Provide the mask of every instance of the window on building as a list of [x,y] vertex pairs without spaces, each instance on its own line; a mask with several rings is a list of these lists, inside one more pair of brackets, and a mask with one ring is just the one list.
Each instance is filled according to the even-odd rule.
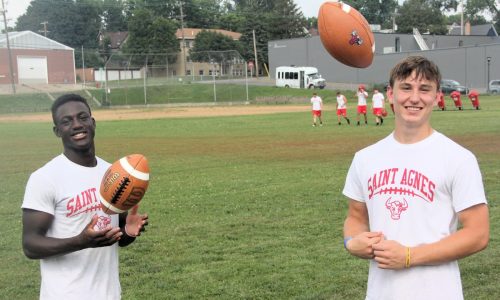
[[204,75],[204,70],[199,70],[199,75],[202,76]]

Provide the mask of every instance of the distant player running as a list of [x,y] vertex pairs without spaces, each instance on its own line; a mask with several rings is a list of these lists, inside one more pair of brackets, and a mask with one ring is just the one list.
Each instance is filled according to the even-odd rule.
[[310,101],[312,105],[313,123],[313,127],[316,127],[317,125],[317,120],[319,120],[319,123],[321,127],[322,125],[322,121],[321,117],[322,111],[322,101],[321,97],[318,96],[317,93],[313,93],[313,97],[310,100]]
[[383,116],[385,108],[384,109],[384,104],[385,100],[384,97],[382,93],[380,93],[378,89],[374,89],[374,93],[372,97],[373,113],[375,116],[376,126],[384,124],[383,123]]
[[348,117],[347,119],[347,108],[346,103],[347,105],[347,101],[346,97],[339,92],[337,92],[337,98],[336,96],[337,104],[337,111],[338,125],[341,125],[341,117],[342,117],[346,120],[348,125],[350,125],[350,121]]
[[443,111],[445,110],[445,104],[444,93],[440,90],[439,89],[438,96],[438,108]]
[[359,85],[356,95],[358,99],[357,114],[357,126],[361,125],[360,124],[360,115],[363,114],[364,116],[365,124],[367,124],[367,114],[366,116],[367,108],[367,100],[368,94],[365,90],[365,86],[363,85]]

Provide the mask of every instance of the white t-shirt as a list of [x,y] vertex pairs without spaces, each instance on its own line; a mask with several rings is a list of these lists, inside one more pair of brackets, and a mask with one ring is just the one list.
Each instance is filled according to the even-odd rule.
[[345,96],[341,95],[340,95],[336,97],[337,103],[337,109],[346,109],[346,101]]
[[378,92],[378,93],[373,94],[372,98],[373,108],[383,108],[384,106],[384,97],[382,93]]
[[[97,157],[97,167],[84,167],[74,163],[61,154],[53,159],[41,168],[32,173],[27,184],[22,208],[30,209],[45,212],[54,216],[53,222],[47,233],[47,237],[62,238],[72,237],[81,233],[91,220],[93,215],[98,214],[100,218],[96,227],[105,228],[108,224],[114,227],[118,227],[118,215],[108,215],[102,212],[98,196],[101,179],[110,164]],[[59,255],[40,260],[41,280],[40,299],[86,300],[91,299],[121,299],[121,289],[119,280],[117,243],[109,247],[89,248],[63,255]]]
[[367,105],[367,101],[368,93],[366,91],[360,92],[362,91],[358,91],[356,94],[358,98],[358,106],[363,106]]
[[[474,205],[486,202],[481,173],[475,156],[468,150],[457,144],[440,133],[434,131],[431,136],[415,144],[401,144],[396,141],[392,134],[380,141],[356,153],[347,176],[343,194],[349,198],[366,204],[369,216],[370,231],[381,231],[387,239],[397,241],[403,245],[411,247],[436,242],[457,231],[458,219],[457,213]],[[376,261],[371,259],[366,299],[423,299],[427,300],[438,299],[463,299],[460,275],[457,261],[431,266],[417,266],[402,270],[385,270],[378,267]]]
[[313,96],[310,100],[310,101],[312,105],[312,110],[321,110],[322,108],[322,101],[321,97],[317,96]]

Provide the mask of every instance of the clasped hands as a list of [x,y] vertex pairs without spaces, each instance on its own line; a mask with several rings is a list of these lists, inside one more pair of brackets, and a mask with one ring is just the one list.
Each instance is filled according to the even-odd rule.
[[378,267],[384,269],[401,269],[405,268],[406,254],[406,247],[395,241],[386,239],[382,232],[364,232],[357,235],[347,242],[346,248],[352,255],[366,259],[373,259],[378,263]]

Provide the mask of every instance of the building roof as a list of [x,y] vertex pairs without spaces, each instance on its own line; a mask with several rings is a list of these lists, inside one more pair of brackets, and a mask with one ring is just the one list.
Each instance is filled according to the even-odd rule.
[[[20,31],[18,32],[14,31],[8,33],[9,39],[9,44],[10,48],[15,49],[48,49],[69,50],[73,50],[73,48],[67,46],[46,37],[31,31]],[[6,33],[0,33],[0,48],[6,48],[7,46]]]
[[[241,36],[241,33],[220,29],[208,29],[188,28],[184,28],[184,39],[187,39],[194,40],[197,34],[201,32],[203,30],[220,33],[233,39],[234,40],[239,40]],[[183,38],[181,29],[177,29],[176,34],[177,39],[181,39]]]
[[126,31],[122,31],[120,32],[106,32],[101,34],[100,39],[102,43],[102,41],[104,37],[109,37],[110,41],[110,48],[113,49],[120,49],[125,42],[128,37],[128,32]]
[[[489,24],[477,25],[470,26],[470,32],[466,32],[469,30],[467,29],[468,25],[466,23],[464,26],[464,34],[467,35],[488,36],[498,36],[498,34],[493,24]],[[460,25],[455,25],[451,27],[451,28],[449,32],[450,35],[461,35],[461,29]]]

